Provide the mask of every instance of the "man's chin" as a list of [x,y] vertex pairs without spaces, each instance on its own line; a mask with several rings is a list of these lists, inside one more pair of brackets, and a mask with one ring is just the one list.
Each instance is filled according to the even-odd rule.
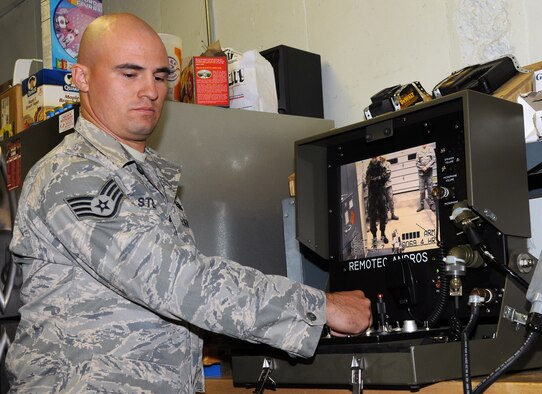
[[139,135],[143,137],[146,137],[151,135],[154,130],[156,126],[157,122],[153,121],[152,122],[148,121],[150,122],[138,122],[138,124],[134,124],[130,129],[130,133],[134,135]]

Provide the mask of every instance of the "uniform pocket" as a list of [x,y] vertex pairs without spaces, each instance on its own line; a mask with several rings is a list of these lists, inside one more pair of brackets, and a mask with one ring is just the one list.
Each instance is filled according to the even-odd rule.
[[82,376],[78,383],[70,392],[77,393],[81,392],[90,393],[147,393],[151,394],[158,393],[187,393],[187,382],[183,380],[179,367],[150,362],[117,357],[106,355],[94,355],[87,366],[83,366],[80,372]]

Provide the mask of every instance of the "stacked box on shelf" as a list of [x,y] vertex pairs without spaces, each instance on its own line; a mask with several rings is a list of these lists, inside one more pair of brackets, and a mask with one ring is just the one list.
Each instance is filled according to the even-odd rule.
[[45,120],[66,105],[79,102],[79,92],[76,86],[72,83],[70,71],[42,69],[22,82],[22,113],[24,129],[35,123]]

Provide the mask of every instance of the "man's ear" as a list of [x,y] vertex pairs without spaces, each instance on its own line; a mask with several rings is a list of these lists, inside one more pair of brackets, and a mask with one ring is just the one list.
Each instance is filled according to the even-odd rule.
[[88,78],[88,68],[85,66],[77,63],[72,66],[71,73],[72,71],[72,82],[76,85],[80,92],[86,93],[89,89]]

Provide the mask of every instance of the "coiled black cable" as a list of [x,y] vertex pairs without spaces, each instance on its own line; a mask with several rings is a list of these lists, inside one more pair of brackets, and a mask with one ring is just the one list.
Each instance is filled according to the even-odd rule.
[[457,315],[457,310],[454,315],[450,318],[450,331],[448,335],[448,341],[451,342],[455,342],[460,341],[461,337],[462,328],[462,324],[460,319]]

